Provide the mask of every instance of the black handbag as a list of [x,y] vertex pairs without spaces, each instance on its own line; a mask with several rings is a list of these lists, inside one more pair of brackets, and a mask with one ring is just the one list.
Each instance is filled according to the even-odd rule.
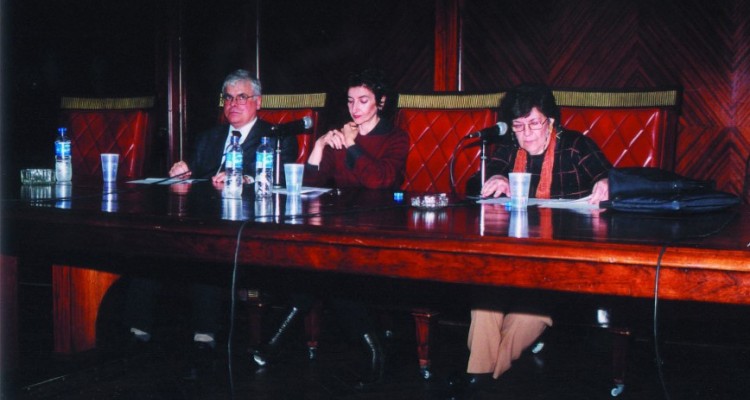
[[740,200],[737,196],[724,192],[715,190],[715,182],[690,179],[671,172],[656,168],[639,167],[616,168],[609,171],[609,184],[610,200],[601,203],[602,207],[618,211],[644,213],[700,213],[721,210],[739,204]]

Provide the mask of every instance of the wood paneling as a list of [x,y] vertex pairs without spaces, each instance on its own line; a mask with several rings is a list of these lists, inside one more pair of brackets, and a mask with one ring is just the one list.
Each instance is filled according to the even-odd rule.
[[88,350],[94,348],[96,344],[96,322],[100,305],[109,288],[120,276],[115,274],[96,270],[64,266],[53,266],[53,281],[54,325],[55,329],[54,342],[54,350],[59,353],[68,354]]
[[387,1],[303,2],[293,0],[263,1],[261,25],[261,78],[268,93],[294,93],[333,90],[343,91],[348,73],[370,66],[379,67],[385,71],[395,87],[400,91],[426,91],[432,89],[435,9],[432,1],[406,2]]
[[459,83],[459,78],[461,27],[461,9],[463,2],[462,0],[436,0],[435,21],[435,33],[434,90],[439,91],[456,91],[460,90]]

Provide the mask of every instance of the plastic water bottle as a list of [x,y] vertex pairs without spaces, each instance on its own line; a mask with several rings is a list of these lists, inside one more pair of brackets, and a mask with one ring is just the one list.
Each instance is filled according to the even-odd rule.
[[226,155],[225,168],[225,183],[222,195],[226,198],[241,198],[243,187],[243,153],[239,143],[240,137],[239,135],[233,135],[230,140],[230,145]]
[[270,197],[272,193],[273,177],[274,153],[273,149],[270,144],[270,137],[262,137],[260,146],[256,149],[256,163],[255,186],[255,191],[256,199],[259,198]]
[[67,129],[61,126],[58,130],[59,136],[55,143],[55,178],[57,182],[70,182],[72,178],[71,143],[71,142],[66,133]]

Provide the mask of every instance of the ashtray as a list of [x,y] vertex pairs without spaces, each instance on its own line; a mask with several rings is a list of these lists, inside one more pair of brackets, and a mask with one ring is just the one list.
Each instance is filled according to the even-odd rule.
[[29,169],[24,169],[20,171],[22,185],[34,185],[51,184],[55,182],[54,170],[50,169],[42,169],[33,168]]
[[444,192],[439,194],[433,194],[411,197],[411,206],[419,208],[425,210],[435,210],[440,209],[446,207],[449,203],[448,197]]

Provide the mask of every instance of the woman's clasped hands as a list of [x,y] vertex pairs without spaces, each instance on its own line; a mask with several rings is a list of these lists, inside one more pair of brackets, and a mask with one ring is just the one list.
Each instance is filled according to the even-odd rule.
[[355,139],[359,133],[359,129],[357,124],[353,122],[349,122],[340,129],[334,129],[328,132],[319,139],[319,142],[324,146],[329,146],[335,149],[347,148],[353,145]]

